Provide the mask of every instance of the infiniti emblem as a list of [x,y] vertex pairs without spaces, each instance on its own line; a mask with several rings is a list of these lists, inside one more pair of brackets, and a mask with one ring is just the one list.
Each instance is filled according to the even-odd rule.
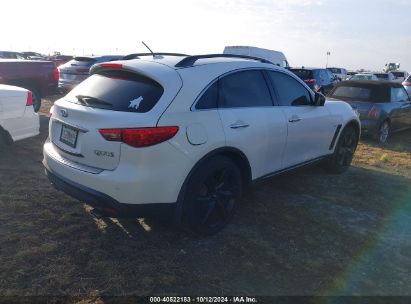
[[61,111],[60,111],[62,116],[64,117],[68,117],[68,111],[65,109],[61,109]]

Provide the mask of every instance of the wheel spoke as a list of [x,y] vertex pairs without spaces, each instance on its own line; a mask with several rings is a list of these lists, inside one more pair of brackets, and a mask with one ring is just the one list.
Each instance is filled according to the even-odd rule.
[[202,217],[201,222],[203,224],[207,223],[208,220],[215,209],[216,203],[213,201],[211,201],[208,205],[207,209],[204,216]]

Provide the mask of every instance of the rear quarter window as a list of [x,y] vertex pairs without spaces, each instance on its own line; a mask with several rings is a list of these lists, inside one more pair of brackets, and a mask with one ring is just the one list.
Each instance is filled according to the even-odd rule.
[[133,73],[125,71],[107,71],[100,74],[93,74],[72,90],[67,96],[70,101],[90,107],[116,111],[131,112],[136,112],[143,113],[151,110],[162,96],[164,91],[163,87],[155,81],[149,78]]

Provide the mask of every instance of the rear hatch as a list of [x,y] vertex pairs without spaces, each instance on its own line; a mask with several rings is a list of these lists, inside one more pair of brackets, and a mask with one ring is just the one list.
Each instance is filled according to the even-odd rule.
[[97,58],[82,56],[84,57],[76,57],[63,65],[59,66],[60,74],[60,78],[66,80],[76,80],[81,81],[88,77],[89,73],[90,67],[97,62]]
[[[121,150],[121,142],[106,140],[98,130],[106,129],[155,127],[161,114],[177,93],[181,86],[181,81],[173,69],[173,81],[166,81],[162,85],[148,76],[124,70],[106,70],[91,76],[75,88],[66,96],[55,103],[50,124],[50,139],[59,150],[64,157],[81,164],[101,169],[112,170],[118,166]],[[165,70],[164,74],[171,73]],[[169,69],[164,66],[163,69]]]
[[340,85],[335,88],[329,95],[330,99],[342,100],[348,103],[354,109],[359,113],[361,118],[367,117],[374,104],[381,102],[380,98],[375,98],[375,94],[382,98],[384,94],[377,94],[381,92],[381,88],[364,84],[366,85],[361,86],[361,84],[353,85],[348,84],[346,85]]

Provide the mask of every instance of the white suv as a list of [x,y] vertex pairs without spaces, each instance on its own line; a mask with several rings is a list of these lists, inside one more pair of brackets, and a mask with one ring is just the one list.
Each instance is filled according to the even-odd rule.
[[92,68],[90,77],[53,105],[48,139],[44,146],[44,164],[49,178],[56,188],[92,205],[101,214],[112,217],[157,215],[161,213],[203,235],[213,234],[226,225],[241,194],[253,182],[322,159],[331,171],[341,173],[349,167],[360,135],[360,121],[348,103],[337,101],[326,101],[323,96],[312,91],[295,75],[262,59],[243,56],[217,54],[213,55],[187,56],[157,54],[153,56],[133,56],[138,59],[99,64]]

